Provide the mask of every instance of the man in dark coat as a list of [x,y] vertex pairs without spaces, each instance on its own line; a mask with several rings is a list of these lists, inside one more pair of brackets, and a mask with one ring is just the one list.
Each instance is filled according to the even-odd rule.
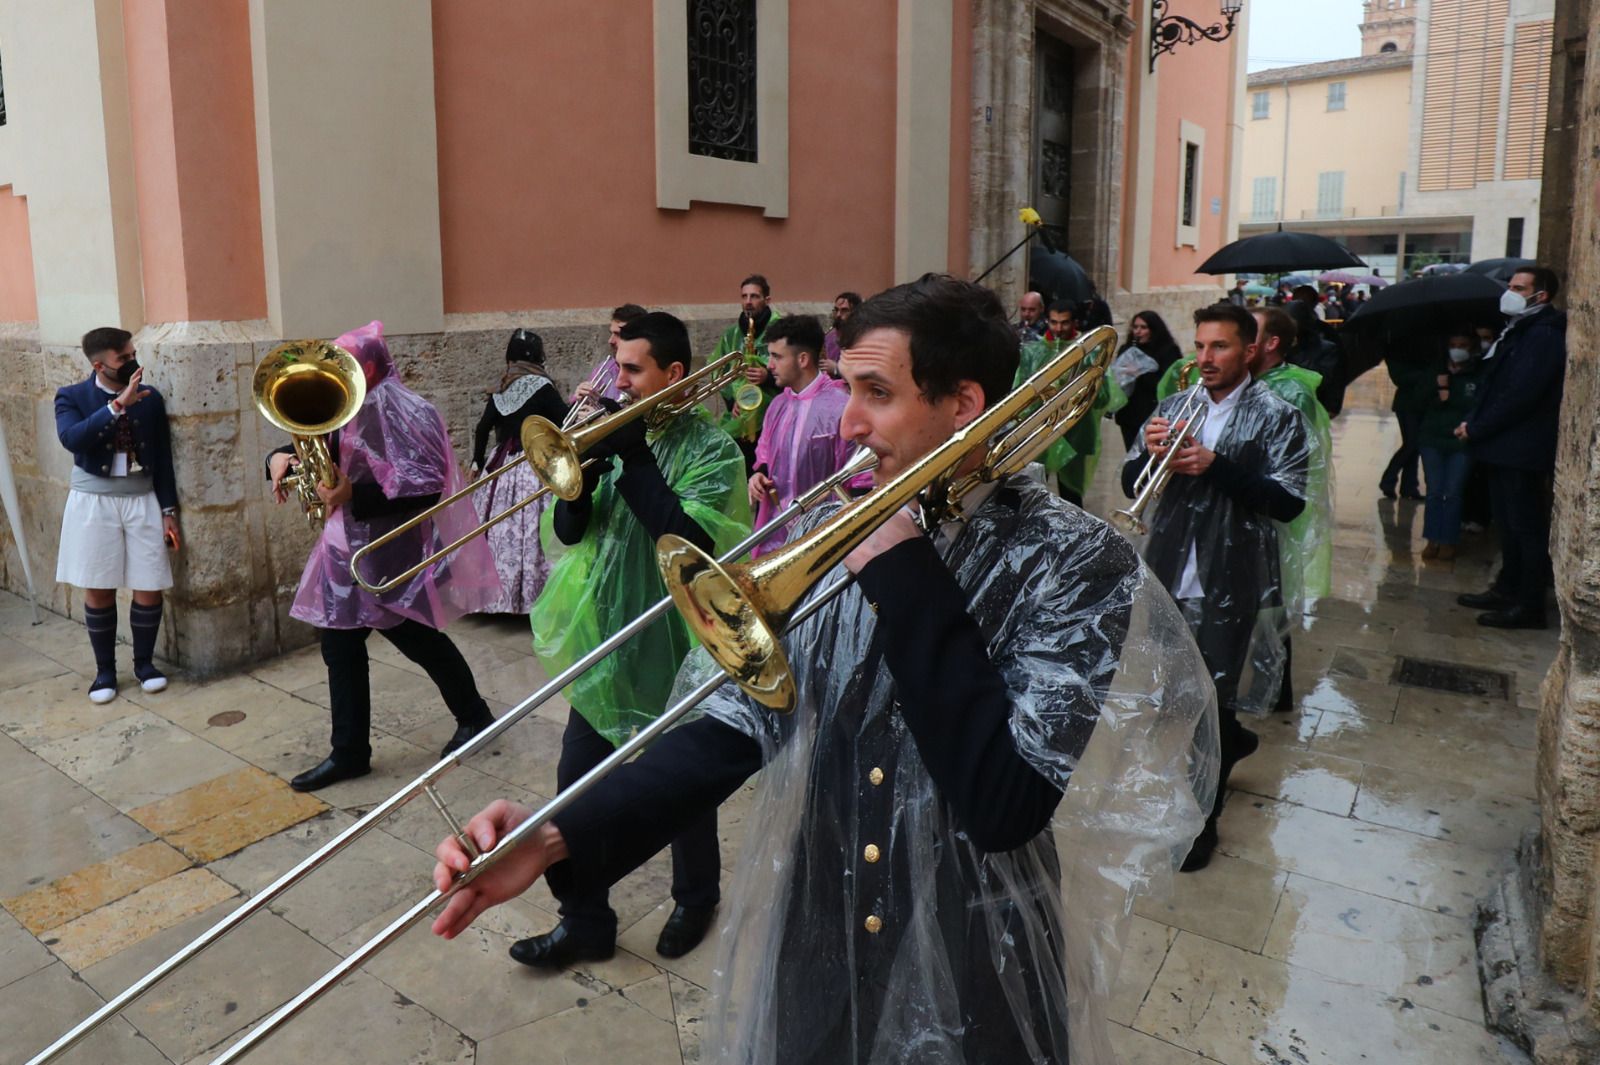
[[1492,508],[1502,552],[1502,567],[1490,590],[1457,597],[1461,605],[1486,610],[1477,619],[1481,625],[1504,628],[1545,628],[1545,592],[1550,580],[1549,534],[1551,506],[1548,481],[1553,473],[1566,358],[1566,314],[1549,306],[1559,287],[1559,279],[1549,267],[1533,266],[1513,274],[1500,308],[1512,319],[1486,356],[1478,408],[1455,432],[1468,443],[1474,460],[1486,468]]

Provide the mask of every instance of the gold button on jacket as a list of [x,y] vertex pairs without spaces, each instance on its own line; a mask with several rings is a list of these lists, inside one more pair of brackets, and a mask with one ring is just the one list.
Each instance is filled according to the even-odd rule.
[[865,919],[864,926],[867,932],[875,934],[881,930],[883,924],[882,919],[876,915],[870,915]]
[[868,863],[876,863],[880,858],[880,851],[877,845],[873,844],[867,844],[864,849],[863,859]]
[[884,774],[881,768],[873,766],[868,775],[869,782],[874,786],[882,785],[884,778]]

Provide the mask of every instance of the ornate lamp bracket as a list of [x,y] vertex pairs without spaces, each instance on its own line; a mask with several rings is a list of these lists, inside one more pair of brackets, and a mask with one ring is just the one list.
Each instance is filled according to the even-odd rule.
[[1205,26],[1187,17],[1167,14],[1169,0],[1151,0],[1151,25],[1149,70],[1153,73],[1157,57],[1174,51],[1178,44],[1194,44],[1202,40],[1223,41],[1232,35],[1243,0],[1222,0],[1221,11],[1224,21]]

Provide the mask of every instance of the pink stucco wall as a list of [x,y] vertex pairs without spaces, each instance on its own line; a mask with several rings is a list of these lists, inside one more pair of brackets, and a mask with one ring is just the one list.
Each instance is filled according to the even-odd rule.
[[766,220],[759,209],[698,203],[687,211],[660,211],[654,193],[653,27],[650,4],[599,4],[577,0],[508,5],[500,0],[433,0],[444,303],[447,312],[643,303],[733,302],[740,277],[757,270],[771,278],[774,300],[826,300],[842,289],[874,290],[889,284],[892,276],[896,6],[817,0],[790,3],[790,217]]
[[38,316],[30,234],[26,198],[14,195],[11,187],[0,188],[0,322],[36,322]]
[[147,321],[252,319],[266,315],[247,0],[126,0],[123,12]]
[[[1149,284],[1154,288],[1205,283],[1209,279],[1195,275],[1193,270],[1224,243],[1227,203],[1233,192],[1228,187],[1228,144],[1231,103],[1229,89],[1233,73],[1232,47],[1204,43],[1185,47],[1158,60],[1153,203],[1146,205],[1129,204],[1130,210],[1146,206],[1152,217]],[[1199,247],[1176,246],[1179,194],[1182,171],[1181,123],[1185,120],[1205,129],[1198,213]],[[1222,199],[1222,212],[1213,214],[1211,209],[1213,197]],[[1137,46],[1129,51],[1143,53]]]

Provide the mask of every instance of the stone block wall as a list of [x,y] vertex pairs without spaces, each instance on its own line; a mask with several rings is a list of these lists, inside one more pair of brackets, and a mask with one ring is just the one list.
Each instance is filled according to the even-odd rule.
[[[288,440],[255,412],[250,387],[253,368],[260,358],[282,341],[265,321],[168,323],[145,328],[134,337],[147,383],[163,393],[171,421],[184,548],[174,559],[174,588],[168,594],[159,655],[200,676],[226,671],[311,642],[313,630],[287,616],[305,559],[317,533],[294,504],[275,505],[267,490],[263,465],[265,453]],[[548,370],[569,393],[606,350],[608,310],[568,310],[518,314],[450,315],[441,333],[391,336],[389,344],[404,382],[436,405],[450,427],[459,460],[466,461],[485,395],[502,373],[507,335],[520,325],[537,330],[545,340]],[[88,366],[79,348],[41,344],[33,326],[0,326],[0,351],[12,387],[0,394],[0,424],[4,425],[22,513],[23,533],[41,606],[66,617],[81,617],[81,598],[72,588],[55,583],[56,548],[72,462],[54,434],[53,396],[57,388],[84,378]],[[700,306],[668,308],[688,321],[697,354],[708,354],[737,308]],[[17,547],[7,527],[0,527],[0,586],[22,595],[26,589]],[[826,315],[828,305],[792,305],[781,310]]]

